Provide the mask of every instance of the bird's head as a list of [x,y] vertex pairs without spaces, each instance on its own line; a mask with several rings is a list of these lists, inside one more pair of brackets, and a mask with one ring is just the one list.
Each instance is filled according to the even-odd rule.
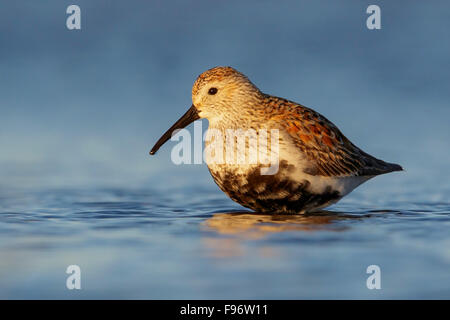
[[230,67],[216,67],[202,73],[196,80],[192,89],[192,100],[200,118],[207,118],[210,122],[230,115],[242,116],[245,111],[246,107],[251,107],[253,99],[261,94],[259,90],[245,75]]
[[192,105],[189,109],[172,127],[168,129],[151,150],[149,154],[154,154],[166,141],[170,139],[174,131],[185,127],[194,121],[200,118],[206,118],[211,122],[215,122],[228,119],[238,119],[253,111],[258,100],[262,95],[259,89],[243,74],[231,67],[216,67],[206,71],[199,75],[194,84],[192,90]]

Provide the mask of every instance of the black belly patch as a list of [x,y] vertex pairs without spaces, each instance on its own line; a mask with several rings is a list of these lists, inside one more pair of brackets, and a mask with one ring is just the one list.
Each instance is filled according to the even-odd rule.
[[307,179],[300,182],[294,181],[289,179],[289,173],[294,170],[294,166],[288,165],[286,161],[281,161],[277,175],[261,175],[259,168],[245,174],[237,174],[230,172],[221,173],[210,171],[215,181],[223,192],[224,192],[233,200],[244,206],[259,212],[284,213],[297,213],[311,210],[341,199],[340,193],[329,186],[320,194],[310,192],[310,183]]

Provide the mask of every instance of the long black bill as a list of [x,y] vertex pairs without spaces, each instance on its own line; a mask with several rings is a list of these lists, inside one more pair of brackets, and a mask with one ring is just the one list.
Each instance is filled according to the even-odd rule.
[[194,105],[192,105],[186,113],[166,131],[156,143],[150,152],[150,155],[154,155],[164,143],[168,141],[171,138],[172,134],[175,130],[184,128],[191,123],[200,118]]

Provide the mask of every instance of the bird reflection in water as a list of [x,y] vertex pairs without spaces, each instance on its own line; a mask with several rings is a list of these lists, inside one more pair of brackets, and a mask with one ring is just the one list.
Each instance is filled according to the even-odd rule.
[[[223,258],[237,256],[242,256],[246,254],[245,246],[242,244],[246,240],[254,240],[263,239],[271,234],[287,232],[312,232],[323,230],[338,232],[347,230],[349,227],[336,223],[342,220],[353,219],[361,219],[369,215],[354,215],[331,212],[332,211],[322,211],[314,214],[304,215],[277,215],[261,214],[249,212],[239,212],[217,213],[202,223],[204,231],[212,231],[226,237],[213,237],[209,236],[204,238],[204,243],[211,255],[218,258]],[[258,253],[263,256],[277,256],[279,255],[276,249],[269,245],[262,245]]]

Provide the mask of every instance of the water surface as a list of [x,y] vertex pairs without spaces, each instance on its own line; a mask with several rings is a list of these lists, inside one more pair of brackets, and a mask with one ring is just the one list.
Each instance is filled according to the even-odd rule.
[[[68,31],[65,24],[68,2],[58,0],[38,1],[0,1],[0,298],[349,298],[450,298],[450,145],[450,72],[450,3],[446,1],[377,1],[382,13],[382,29],[370,30],[366,28],[367,1],[228,1],[211,5],[211,1],[142,1],[76,0],[82,11],[82,30]],[[231,65],[248,76],[262,91],[304,104],[326,116],[355,144],[376,157],[403,165],[407,172],[389,174],[369,181],[327,211],[315,216],[274,216],[253,214],[228,199],[213,182],[204,166],[175,165],[169,158],[174,142],[168,142],[153,159],[147,155],[152,145],[171,124],[191,106],[191,87],[198,74],[216,65]],[[82,267],[82,290],[66,290],[66,267],[73,264]],[[381,290],[366,289],[367,266],[375,264],[381,268]]]
[[[144,299],[198,298],[202,299],[263,298],[450,298],[450,204],[444,201],[408,202],[385,199],[382,206],[364,192],[356,192],[328,210],[317,214],[303,216],[254,214],[233,203],[214,187],[197,185],[163,192],[156,189],[53,189],[34,191],[3,191],[0,196],[0,298],[131,298]],[[82,289],[69,291],[66,287],[66,267],[73,264],[80,265],[82,273]],[[381,290],[369,290],[366,286],[366,268],[373,263],[381,268]]]

